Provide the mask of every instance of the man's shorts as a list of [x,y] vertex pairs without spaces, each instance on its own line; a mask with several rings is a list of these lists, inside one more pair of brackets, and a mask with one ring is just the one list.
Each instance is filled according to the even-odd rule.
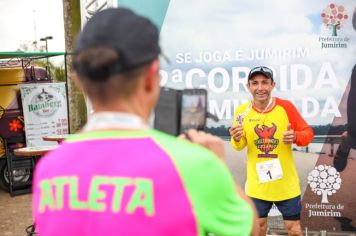
[[301,199],[300,195],[294,198],[281,201],[267,201],[259,199],[253,198],[251,197],[257,209],[260,218],[264,218],[267,217],[269,212],[272,207],[273,203],[275,204],[278,209],[282,214],[284,220],[300,220],[301,204]]

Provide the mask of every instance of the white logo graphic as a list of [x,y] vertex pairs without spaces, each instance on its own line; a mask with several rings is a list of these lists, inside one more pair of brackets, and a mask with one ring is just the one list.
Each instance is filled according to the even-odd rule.
[[309,186],[311,187],[312,191],[318,195],[322,195],[322,199],[321,203],[329,203],[328,198],[328,196],[332,196],[331,195],[336,193],[336,191],[340,189],[342,181],[340,177],[340,174],[334,167],[325,165],[319,165],[314,168],[309,174],[307,178]]
[[33,112],[35,114],[40,117],[50,117],[54,115],[61,106],[61,101],[53,94],[48,92],[43,88],[41,93],[36,94],[32,97],[31,102],[28,107],[29,111],[29,112]]

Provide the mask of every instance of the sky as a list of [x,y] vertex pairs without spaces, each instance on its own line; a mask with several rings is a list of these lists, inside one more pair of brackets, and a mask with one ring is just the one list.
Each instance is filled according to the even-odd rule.
[[[202,76],[195,75],[193,81],[204,84],[209,83],[209,73],[219,70],[225,73],[225,77],[229,84],[229,88],[215,93],[210,91],[209,95],[210,103],[213,99],[222,106],[223,102],[235,100],[251,100],[249,93],[242,91],[232,91],[233,81],[238,81],[233,76],[233,69],[246,68],[247,72],[251,68],[257,65],[266,65],[275,69],[277,88],[274,94],[285,99],[294,98],[300,111],[303,99],[311,106],[313,101],[305,99],[316,99],[319,112],[315,115],[310,115],[307,119],[312,125],[331,123],[334,115],[322,116],[322,111],[326,102],[334,101],[337,107],[340,101],[350,77],[352,67],[355,63],[356,47],[355,43],[356,33],[352,26],[351,18],[356,5],[354,0],[340,0],[336,1],[324,0],[317,1],[301,0],[272,0],[268,1],[252,0],[247,1],[237,0],[221,0],[217,5],[215,1],[197,0],[177,0],[170,3],[161,32],[161,38],[163,50],[170,59],[172,63],[163,67],[170,77],[166,85],[170,87],[182,88],[187,85],[186,80],[182,82],[173,78],[174,72],[180,70],[183,77],[196,68],[200,68],[206,74]],[[320,38],[331,37],[331,30],[322,23],[321,12],[333,2],[346,8],[349,17],[343,26],[338,32],[338,39],[348,38],[347,48],[321,49]],[[297,58],[290,57],[270,59],[266,58],[250,60],[245,58],[241,60],[219,58],[199,63],[197,59],[201,53],[211,54],[216,53],[221,54],[226,51],[231,55],[240,50],[248,56],[253,51],[294,49],[301,48],[308,50],[308,55]],[[321,89],[317,89],[317,80],[323,72],[326,67],[331,68],[335,79],[332,86],[325,86]],[[312,83],[305,88],[292,89],[292,84],[297,82],[304,83],[307,73]],[[286,71],[287,91],[277,91],[281,84],[282,70]],[[183,53],[189,53],[193,59],[182,62],[177,57]],[[214,80],[218,87],[222,85],[221,73],[216,73]],[[315,111],[305,109],[303,114],[310,114]],[[229,116],[223,123],[231,123]],[[321,76],[321,78],[328,80],[328,77]],[[332,96],[332,101],[327,99]],[[300,73],[305,70],[306,74]]]
[[[316,96],[320,107],[319,114],[308,119],[312,124],[324,124],[332,122],[333,116],[321,117],[320,112],[328,96],[332,96],[338,105],[350,78],[351,69],[355,63],[356,46],[355,42],[356,32],[352,27],[351,18],[356,5],[354,0],[339,0],[334,3],[344,6],[350,17],[339,31],[338,38],[348,38],[347,49],[320,49],[321,44],[320,37],[331,37],[331,30],[325,27],[320,16],[322,11],[333,1],[327,0],[312,1],[308,0],[272,0],[268,1],[252,0],[247,1],[239,0],[220,0],[218,5],[214,0],[171,0],[161,31],[161,46],[166,56],[170,57],[171,65],[162,64],[162,68],[168,72],[170,77],[167,84],[171,87],[186,87],[185,83],[175,83],[171,72],[176,69],[181,70],[183,78],[188,71],[194,68],[199,68],[208,73],[214,70],[226,71],[230,82],[229,87],[225,92],[209,93],[209,97],[217,101],[221,105],[224,100],[244,99],[249,101],[250,97],[247,92],[240,92],[232,91],[233,75],[233,68],[244,68],[248,69],[258,64],[268,65],[275,69],[276,79],[280,87],[280,78],[285,65],[288,91],[275,91],[276,95],[286,98],[292,97],[299,101],[303,98]],[[65,51],[62,0],[0,0],[0,51],[16,51],[22,43],[30,44],[37,39],[39,47],[45,44],[39,38],[49,36],[54,38],[48,41],[48,51]],[[250,60],[241,60],[215,59],[201,63],[194,61],[200,53],[205,52],[209,54],[227,52],[232,55],[240,50],[247,54],[255,50],[291,49],[303,48],[308,50],[309,55],[299,58],[294,58]],[[323,65],[330,65],[335,73],[337,85],[333,88],[316,89],[315,84]],[[291,90],[292,80],[303,80],[303,75],[292,71],[294,67],[303,67],[311,73],[312,84],[305,89]],[[178,53],[189,53],[193,55],[193,62],[179,63],[177,57]],[[216,84],[220,86],[222,82],[221,76],[217,75],[214,79]],[[208,75],[203,78],[193,80],[196,82],[206,83]],[[226,124],[231,121],[227,118]]]
[[52,36],[53,40],[48,40],[48,51],[57,52],[65,51],[63,18],[63,11],[62,0],[0,0],[0,37],[1,41],[0,46],[0,51],[16,51],[21,44],[30,44],[34,41],[38,41],[38,46],[44,46],[45,42],[40,40],[41,37]]

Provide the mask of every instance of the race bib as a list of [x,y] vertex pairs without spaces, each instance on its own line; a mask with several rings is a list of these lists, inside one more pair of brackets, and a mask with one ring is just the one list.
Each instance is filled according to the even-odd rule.
[[274,181],[282,178],[283,176],[283,172],[280,163],[278,159],[275,159],[271,160],[258,163],[256,165],[257,172],[259,179],[260,182],[263,183]]

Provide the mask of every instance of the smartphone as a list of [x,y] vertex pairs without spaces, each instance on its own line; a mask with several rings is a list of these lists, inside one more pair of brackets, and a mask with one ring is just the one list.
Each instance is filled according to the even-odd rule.
[[182,133],[189,129],[204,130],[206,124],[207,112],[207,91],[203,89],[183,89],[181,98],[180,121],[180,133]]
[[207,91],[203,89],[190,89],[178,90],[165,87],[161,87],[159,100],[154,112],[154,128],[159,130],[176,136],[190,129],[204,130],[205,128],[207,115]]
[[179,135],[180,127],[180,122],[181,100],[181,95],[182,91],[166,87],[161,87],[159,99],[154,112],[154,128],[166,133],[173,135]]

